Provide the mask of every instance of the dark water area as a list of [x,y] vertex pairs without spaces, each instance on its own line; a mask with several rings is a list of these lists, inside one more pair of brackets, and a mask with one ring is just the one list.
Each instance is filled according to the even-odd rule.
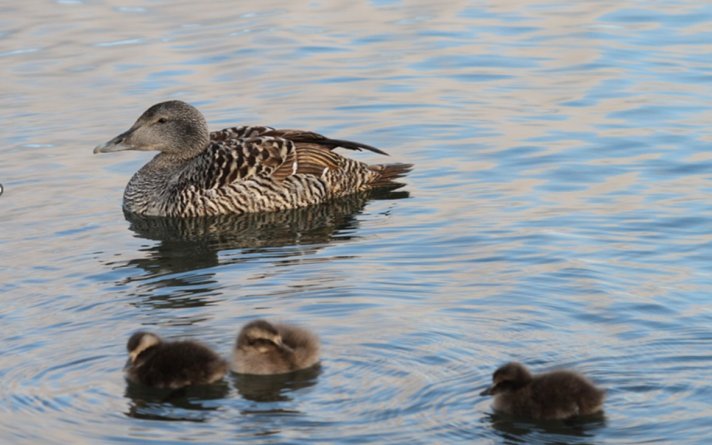
[[[0,321],[3,327],[0,357],[0,442],[16,444],[331,443],[473,443],[494,444],[707,443],[711,437],[712,243],[712,6],[697,2],[440,2],[424,1],[208,3],[147,1],[133,3],[65,0],[0,4],[0,184]],[[312,208],[269,214],[181,220],[125,217],[120,207],[124,185],[153,154],[131,152],[93,156],[92,148],[127,129],[148,106],[170,98],[191,102],[204,113],[212,129],[249,124],[306,129],[379,147],[391,154],[346,153],[367,163],[404,162],[416,164],[401,191],[359,195]],[[127,384],[122,375],[127,337],[140,328],[166,337],[200,339],[227,357],[241,325],[259,316],[308,326],[322,338],[322,366],[296,375],[260,378],[231,375],[220,384],[167,393]],[[537,372],[562,367],[578,369],[608,391],[604,414],[563,422],[531,422],[494,413],[490,399],[478,396],[498,365],[518,359]]]

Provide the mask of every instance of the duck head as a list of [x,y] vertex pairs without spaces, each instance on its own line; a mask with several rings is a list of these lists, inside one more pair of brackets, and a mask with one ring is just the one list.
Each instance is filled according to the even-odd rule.
[[493,384],[479,394],[483,396],[496,394],[508,391],[514,391],[530,383],[533,378],[525,366],[516,362],[511,362],[502,366],[495,371],[492,376]]
[[254,349],[261,353],[266,353],[277,349],[285,351],[292,351],[288,345],[284,344],[281,336],[278,330],[271,324],[265,320],[256,320],[249,323],[243,327],[238,337],[236,347],[238,349]]
[[130,129],[105,143],[94,147],[94,153],[103,153],[127,150],[150,151],[157,151],[179,157],[191,157],[201,152],[209,142],[209,131],[204,116],[194,107],[182,101],[167,101],[152,106],[142,114]]
[[127,349],[129,353],[129,360],[131,364],[135,363],[139,355],[146,350],[161,343],[162,341],[160,337],[155,334],[147,332],[135,332],[130,338],[127,344]]

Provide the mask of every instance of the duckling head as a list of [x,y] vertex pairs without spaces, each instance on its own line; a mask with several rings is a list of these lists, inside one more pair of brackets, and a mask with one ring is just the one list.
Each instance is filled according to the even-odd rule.
[[236,347],[238,349],[254,349],[262,353],[266,353],[275,349],[292,350],[287,345],[283,343],[282,338],[278,330],[271,324],[265,320],[255,320],[244,326],[238,336]]
[[131,364],[135,363],[139,355],[148,348],[158,345],[162,342],[161,338],[155,334],[141,331],[133,334],[130,338],[127,344],[127,349],[129,353],[129,358]]
[[488,395],[495,395],[499,393],[510,391],[514,391],[528,384],[532,381],[532,376],[525,366],[516,362],[511,362],[502,366],[495,371],[492,376],[493,384],[479,394],[483,396]]
[[94,153],[102,153],[128,150],[151,151],[158,151],[181,158],[189,158],[201,152],[209,142],[209,131],[204,116],[194,107],[184,102],[175,100],[164,102],[154,105],[144,112],[130,129],[107,142],[94,148]]

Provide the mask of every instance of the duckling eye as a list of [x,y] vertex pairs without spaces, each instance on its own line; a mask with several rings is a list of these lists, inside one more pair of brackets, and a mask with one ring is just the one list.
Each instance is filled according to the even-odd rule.
[[167,120],[166,118],[159,118],[157,121],[158,124],[162,124],[168,121]]

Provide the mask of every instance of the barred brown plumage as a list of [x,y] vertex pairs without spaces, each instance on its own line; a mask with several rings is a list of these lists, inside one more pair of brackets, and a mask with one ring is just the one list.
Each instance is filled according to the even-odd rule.
[[337,147],[387,154],[366,144],[329,138],[313,132],[298,130],[282,130],[260,126],[245,126],[228,128],[210,133],[202,114],[189,104],[179,101],[168,101],[150,107],[129,130],[94,149],[94,153],[127,150],[156,150],[160,153],[133,175],[125,189],[123,207],[126,212],[146,215],[187,217],[237,213],[267,212],[308,206],[350,194],[377,188],[397,188],[404,185],[396,181],[409,172],[412,164],[370,165],[341,156],[333,151]]

